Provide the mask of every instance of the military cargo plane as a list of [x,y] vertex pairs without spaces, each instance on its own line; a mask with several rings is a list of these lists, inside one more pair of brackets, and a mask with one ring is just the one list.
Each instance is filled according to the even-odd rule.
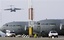
[[[57,31],[59,35],[64,35],[64,19],[44,19],[46,20],[42,20],[35,22],[34,21],[33,33],[37,33],[43,36],[43,34],[45,35],[49,35],[47,34],[52,30],[53,30]],[[16,34],[28,34],[28,29],[29,25],[28,27],[28,22],[11,22],[4,24],[0,29],[1,31],[5,32],[5,30],[14,30]]]

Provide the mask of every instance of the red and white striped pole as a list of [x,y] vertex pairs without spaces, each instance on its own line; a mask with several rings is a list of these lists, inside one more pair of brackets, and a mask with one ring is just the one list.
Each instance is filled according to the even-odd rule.
[[28,17],[29,19],[29,36],[32,36],[33,34],[33,12],[32,1],[30,0],[30,6],[28,10],[29,12],[28,11],[29,15]]
[[33,15],[34,16],[33,12],[32,1],[33,0],[29,0],[29,5],[30,3],[29,7],[30,6],[28,10],[29,12],[29,17],[28,15],[29,21],[29,26],[33,27],[33,17],[34,19]]

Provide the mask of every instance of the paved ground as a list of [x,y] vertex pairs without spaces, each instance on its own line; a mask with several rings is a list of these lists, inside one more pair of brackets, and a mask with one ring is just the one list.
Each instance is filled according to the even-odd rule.
[[46,37],[42,38],[27,38],[15,37],[0,37],[0,40],[64,40],[64,36],[60,36],[57,38],[50,38]]
[[5,37],[1,38],[0,39],[1,40],[64,40],[64,38],[53,38],[55,39],[47,38],[14,38],[8,37],[10,38],[7,37],[3,38]]

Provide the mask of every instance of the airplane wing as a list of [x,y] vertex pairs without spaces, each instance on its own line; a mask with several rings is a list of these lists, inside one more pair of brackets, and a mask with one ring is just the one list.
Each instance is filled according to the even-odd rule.
[[11,8],[9,9],[3,9],[6,10],[11,10]]
[[15,8],[15,10],[21,10],[21,8]]

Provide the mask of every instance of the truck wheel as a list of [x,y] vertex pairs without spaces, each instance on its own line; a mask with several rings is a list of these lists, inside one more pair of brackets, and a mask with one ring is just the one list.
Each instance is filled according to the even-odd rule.
[[50,38],[51,38],[51,36],[47,36]]
[[51,36],[51,38],[56,38],[53,36]]
[[57,37],[58,39],[58,36]]

